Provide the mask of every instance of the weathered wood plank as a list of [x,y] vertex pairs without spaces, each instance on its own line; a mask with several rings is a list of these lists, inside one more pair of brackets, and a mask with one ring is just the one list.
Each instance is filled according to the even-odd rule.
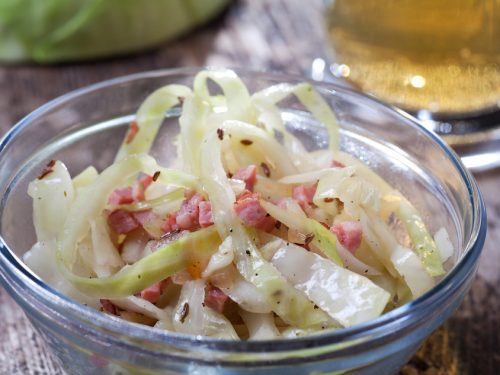
[[[9,67],[0,67],[0,133],[4,133],[19,119],[46,101],[71,90],[109,78],[146,70],[184,66],[198,66],[207,64],[233,66],[259,70],[276,70],[302,74],[307,72],[313,58],[326,55],[321,19],[322,1],[278,0],[236,1],[222,18],[179,40],[156,50],[132,56],[101,61],[55,66],[41,66],[25,65]],[[500,170],[477,176],[488,208],[489,222],[489,232],[479,271],[471,292],[455,315],[427,341],[419,352],[401,372],[407,374],[497,374],[500,367],[500,295],[497,287],[500,283],[500,256],[497,245],[500,241],[500,195],[498,191],[500,180]],[[0,288],[0,374],[63,374],[40,338],[34,331],[22,312],[4,290]]]

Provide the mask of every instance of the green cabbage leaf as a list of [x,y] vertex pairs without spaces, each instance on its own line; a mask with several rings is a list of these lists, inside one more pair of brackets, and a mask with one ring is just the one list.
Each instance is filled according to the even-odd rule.
[[150,48],[172,39],[205,22],[220,13],[228,2],[227,0],[206,0],[202,1],[190,0],[81,0],[77,1],[59,0],[1,0],[0,5],[0,61],[13,62],[31,60],[41,63],[51,63],[100,58],[129,53]]

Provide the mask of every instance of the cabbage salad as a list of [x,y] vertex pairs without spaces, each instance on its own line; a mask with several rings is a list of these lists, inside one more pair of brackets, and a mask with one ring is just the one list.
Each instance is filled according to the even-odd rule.
[[[365,164],[339,149],[339,128],[335,115],[323,98],[310,84],[277,84],[252,94],[232,70],[206,70],[196,74],[192,88],[173,84],[155,90],[141,105],[112,164],[101,172],[90,166],[72,178],[62,161],[50,161],[39,177],[30,183],[28,193],[33,199],[33,218],[38,242],[24,256],[25,263],[46,282],[64,294],[85,304],[122,319],[174,332],[228,339],[260,340],[308,335],[327,329],[337,329],[368,321],[427,292],[444,272],[443,264],[454,252],[444,227],[432,236],[414,206]],[[308,152],[297,137],[286,129],[278,104],[292,94],[329,131],[329,149]],[[175,142],[178,152],[177,168],[162,167],[148,153],[167,111],[176,106],[183,110],[179,118],[180,133]],[[222,94],[213,95],[208,88],[209,83],[218,85]]]

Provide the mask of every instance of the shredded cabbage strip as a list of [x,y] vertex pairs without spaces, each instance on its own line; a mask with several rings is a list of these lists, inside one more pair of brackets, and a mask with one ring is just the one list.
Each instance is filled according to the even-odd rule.
[[188,87],[180,85],[169,85],[161,88],[149,95],[139,108],[136,117],[136,123],[138,127],[137,132],[130,142],[125,139],[116,155],[115,162],[119,161],[130,155],[137,154],[148,153],[159,129],[165,117],[165,113],[170,109],[181,102],[185,96],[189,95],[191,91]]
[[202,146],[202,154],[207,155],[202,160],[202,185],[211,199],[214,222],[222,238],[231,236],[234,245],[236,266],[243,277],[255,285],[259,291],[264,294],[275,312],[286,322],[294,326],[305,328],[327,324],[329,320],[324,312],[314,308],[313,304],[297,290],[291,287],[280,273],[268,262],[263,259],[237,218],[232,206],[235,201],[235,196],[230,186],[221,161],[221,140],[217,138],[217,133],[213,132],[204,139]]
[[339,161],[349,165],[353,165],[357,167],[357,172],[379,188],[380,192],[384,195],[386,199],[397,201],[395,214],[404,224],[412,241],[415,251],[422,262],[427,272],[432,276],[439,276],[445,273],[436,245],[423,220],[410,202],[399,192],[393,188],[382,178],[360,161],[345,153],[340,153],[336,156]]
[[68,279],[81,291],[100,298],[117,298],[130,296],[157,282],[165,279],[173,274],[187,268],[189,252],[205,252],[214,253],[221,242],[215,228],[205,228],[187,235],[159,249],[130,266],[125,267],[112,276],[91,278],[78,276],[68,269],[61,258],[60,261],[61,268]]
[[[62,161],[54,162],[47,174],[31,182],[28,191],[33,200],[33,220],[38,241],[25,256],[26,263],[58,289],[79,300],[98,308],[104,299],[122,311],[124,319],[178,332],[229,339],[243,338],[256,340],[312,334],[326,328],[332,329],[354,325],[375,318],[388,309],[425,293],[444,272],[443,263],[453,254],[453,245],[444,227],[433,238],[416,208],[405,197],[365,164],[340,150],[339,124],[329,102],[310,84],[277,84],[251,94],[245,84],[233,71],[226,69],[209,69],[196,74],[192,88],[175,84],[164,86],[151,93],[140,106],[113,163],[101,172],[90,166],[72,179]],[[288,131],[280,105],[290,97],[328,130],[328,149],[308,152],[297,136]],[[168,111],[181,105],[177,164],[183,169],[164,168],[148,155]],[[109,220],[114,211],[125,212],[132,226],[123,230],[113,227]],[[411,246],[401,244],[389,223],[389,216],[395,217],[411,241]],[[275,226],[264,229],[244,220],[263,214]],[[144,174],[153,181],[142,187],[141,195],[130,195]],[[227,297],[236,308],[224,308]],[[170,282],[168,293],[162,289],[165,282]],[[244,213],[236,212],[241,203]],[[254,175],[245,170],[253,166]]]

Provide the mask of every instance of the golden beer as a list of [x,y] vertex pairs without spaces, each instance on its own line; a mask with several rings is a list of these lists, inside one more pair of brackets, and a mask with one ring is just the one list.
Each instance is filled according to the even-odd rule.
[[372,93],[381,99],[411,111],[426,109],[436,113],[454,116],[496,110],[500,107],[500,0],[334,0],[328,9],[327,20],[329,39],[332,46],[334,64],[332,66],[334,74],[347,79],[364,91]]

